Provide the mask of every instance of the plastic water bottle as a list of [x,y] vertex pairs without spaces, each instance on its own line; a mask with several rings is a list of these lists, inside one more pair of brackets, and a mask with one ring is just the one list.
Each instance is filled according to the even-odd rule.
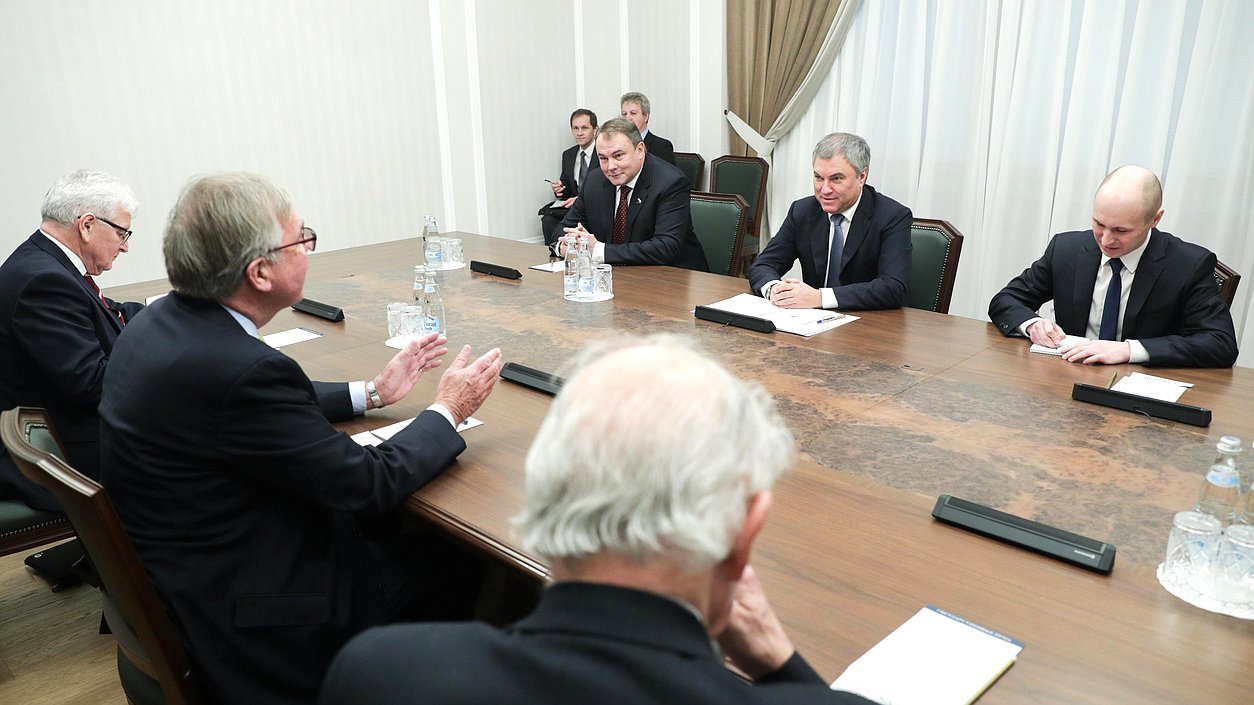
[[575,236],[565,236],[566,244],[566,250],[564,258],[564,296],[568,298],[574,296],[578,291],[578,249]]
[[577,285],[579,297],[591,298],[594,290],[594,271],[588,238],[582,236],[579,240],[579,248],[577,260]]
[[1217,455],[1208,470],[1200,490],[1195,510],[1215,517],[1226,525],[1234,521],[1239,513],[1243,513],[1241,486],[1241,478],[1236,457],[1242,452],[1242,444],[1240,439],[1234,436],[1223,436],[1217,444]]
[[440,240],[438,227],[434,216],[427,216],[427,222],[425,228],[424,243],[425,261],[428,268],[438,270],[442,268],[443,261],[442,244]]
[[424,313],[424,331],[428,333],[434,332],[448,334],[445,325],[445,311],[438,285],[434,276],[427,276],[425,294],[426,303]]

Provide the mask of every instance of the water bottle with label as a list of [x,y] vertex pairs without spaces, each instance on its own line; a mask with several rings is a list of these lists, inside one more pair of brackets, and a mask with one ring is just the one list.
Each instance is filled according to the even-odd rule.
[[1226,525],[1234,521],[1242,511],[1241,475],[1238,468],[1237,457],[1242,451],[1242,444],[1240,439],[1234,436],[1223,436],[1217,444],[1217,456],[1210,466],[1201,487],[1195,510],[1213,516]]
[[426,266],[430,269],[438,270],[442,268],[443,260],[443,251],[442,244],[436,220],[434,216],[427,216],[427,222],[425,228],[424,245]]
[[574,235],[563,236],[566,244],[566,249],[564,257],[564,296],[569,298],[575,295],[578,291],[578,265],[577,261],[578,249]]
[[580,237],[577,264],[577,283],[578,293],[581,298],[591,298],[594,291],[594,272],[589,241],[587,237]]
[[428,333],[433,332],[447,334],[447,330],[445,326],[445,311],[438,285],[434,276],[428,276],[426,281],[425,296],[424,331]]
[[425,294],[427,279],[427,271],[425,265],[415,265],[412,292],[413,300],[416,305],[424,305],[426,300]]

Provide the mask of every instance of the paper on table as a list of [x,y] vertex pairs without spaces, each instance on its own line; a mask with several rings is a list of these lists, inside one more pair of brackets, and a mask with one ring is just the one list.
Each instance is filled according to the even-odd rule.
[[709,304],[709,308],[770,320],[774,323],[777,330],[808,337],[860,319],[855,316],[822,309],[788,309],[779,307],[760,297],[751,294],[743,293],[733,297]]
[[1134,372],[1118,381],[1112,388],[1117,391],[1170,402],[1177,402],[1186,389],[1193,386],[1191,383],[1180,382],[1160,377]]
[[364,431],[351,436],[352,440],[363,446],[376,446],[383,441],[369,431]]
[[1062,348],[1083,342],[1088,342],[1089,339],[1079,336],[1066,335],[1064,339],[1059,344],[1057,348],[1051,348],[1034,343],[1030,348],[1030,352],[1058,356],[1062,354]]
[[973,702],[1014,662],[1023,647],[1022,643],[932,606],[926,606],[850,665],[831,685],[832,689],[856,693],[886,705],[959,705]]
[[168,295],[168,292],[150,296],[145,299],[145,305],[151,305],[155,301],[160,299]]
[[[411,418],[376,429],[369,432],[381,441],[387,440],[408,426],[414,420]],[[469,417],[463,421],[461,425],[456,429],[459,433],[483,424],[483,422],[473,417]]]
[[303,328],[294,328],[263,336],[262,340],[272,347],[277,349],[281,347],[322,337],[323,333],[318,332]]
[[533,265],[529,267],[531,269],[548,272],[556,272],[563,271],[564,267],[564,260],[555,261],[543,264]]

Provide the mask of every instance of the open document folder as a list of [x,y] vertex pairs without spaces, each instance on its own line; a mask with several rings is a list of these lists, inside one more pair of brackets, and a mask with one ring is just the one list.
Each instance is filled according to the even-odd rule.
[[856,320],[859,317],[822,309],[787,309],[776,306],[765,299],[751,294],[745,293],[707,305],[706,307],[772,321],[777,330],[808,337]]
[[933,606],[926,606],[851,664],[831,685],[833,689],[856,693],[885,705],[961,705],[973,702],[1013,664],[1023,647],[1022,643]]

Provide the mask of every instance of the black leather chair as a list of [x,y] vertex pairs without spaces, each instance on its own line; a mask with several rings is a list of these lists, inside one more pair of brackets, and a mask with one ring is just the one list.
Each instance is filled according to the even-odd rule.
[[748,206],[741,196],[733,194],[722,194],[694,191],[691,195],[691,216],[694,230],[703,248],[710,271],[717,274],[730,275],[735,265],[735,257],[741,246],[747,225]]
[[764,208],[769,164],[759,157],[747,157],[724,155],[711,162],[711,192],[740,195],[748,205],[749,209],[746,233],[736,257],[733,276],[746,276],[750,264],[758,253],[760,212]]
[[700,191],[703,187],[705,161],[700,154],[687,152],[674,152],[676,166],[687,175],[691,191]]
[[942,220],[915,218],[911,229],[912,251],[912,270],[907,307],[948,314],[963,240],[963,236],[949,223]]
[[110,500],[101,485],[71,468],[59,457],[29,442],[29,429],[33,426],[50,427],[43,409],[20,407],[0,413],[0,438],[23,475],[50,491],[61,503],[99,577],[106,619],[118,643],[119,676],[128,700],[134,705],[207,705],[208,701],[171,621],[120,522]]
[[1227,307],[1231,309],[1241,277],[1237,272],[1227,265],[1217,260],[1214,272],[1215,279]]
[[[31,508],[20,500],[0,499],[0,557],[38,547],[75,536],[73,528],[64,514]],[[47,427],[32,424],[26,431],[27,439],[33,446],[62,458],[64,457],[58,441]]]

